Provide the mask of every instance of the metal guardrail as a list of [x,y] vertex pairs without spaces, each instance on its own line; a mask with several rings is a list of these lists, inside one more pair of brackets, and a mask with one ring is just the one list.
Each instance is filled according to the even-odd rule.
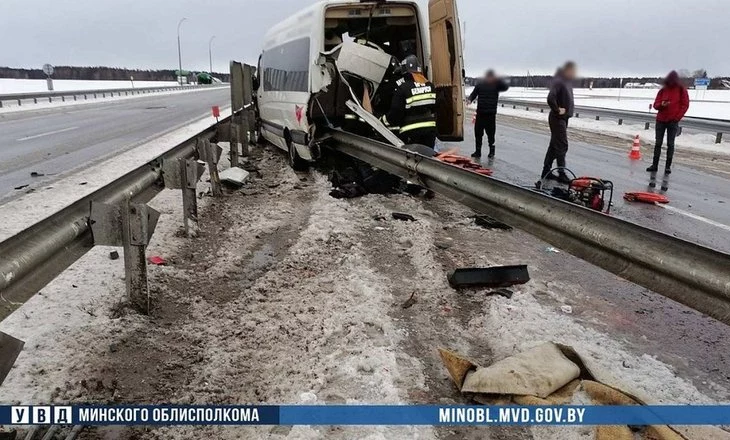
[[128,88],[101,89],[66,91],[56,91],[25,93],[17,93],[0,95],[0,108],[3,108],[3,102],[14,102],[20,107],[24,101],[32,100],[35,105],[41,100],[46,100],[51,103],[55,99],[61,99],[62,103],[68,99],[74,101],[87,100],[91,97],[97,99],[100,95],[102,98],[118,96],[128,96],[153,93],[178,90],[185,90],[216,87],[216,85],[190,85],[188,86],[171,86]]
[[376,167],[420,184],[465,205],[525,231],[574,255],[611,272],[730,325],[730,255],[689,242],[622,220],[489,177],[480,175],[415,153],[341,131],[335,131],[332,136],[337,150],[362,160]]
[[[588,115],[592,115],[598,118],[604,117],[616,119],[620,125],[625,121],[635,121],[645,124],[645,129],[649,129],[651,124],[655,123],[656,118],[656,114],[648,112],[633,111],[604,108],[599,107],[575,106],[575,112],[578,117]],[[691,129],[703,132],[708,132],[716,134],[716,143],[721,143],[723,137],[723,133],[730,133],[730,121],[718,119],[693,117],[685,117],[681,122],[680,126],[684,128]],[[502,106],[508,105],[517,108],[535,109],[543,111],[549,111],[549,107],[546,103],[542,103],[519,99],[508,99],[502,98],[500,102]]]
[[[211,141],[230,140],[231,116],[190,138],[159,156],[47,218],[0,243],[0,321],[6,317],[87,252],[96,244],[109,245],[122,239],[121,229],[130,229],[129,224],[120,226],[107,222],[109,214],[101,208],[109,207],[123,210],[129,204],[134,212],[142,204],[150,200],[165,187],[183,189],[184,217],[187,230],[190,222],[197,223],[197,211],[195,187],[201,173],[196,164],[195,159],[205,159],[209,164],[218,162],[201,149],[201,145],[213,145]],[[132,234],[131,240],[125,236],[125,251],[130,241],[138,246],[147,244],[143,236]],[[147,225],[148,217],[141,229],[150,236],[156,223],[156,218]],[[127,272],[127,283],[132,278]],[[96,236],[91,233],[96,228]]]

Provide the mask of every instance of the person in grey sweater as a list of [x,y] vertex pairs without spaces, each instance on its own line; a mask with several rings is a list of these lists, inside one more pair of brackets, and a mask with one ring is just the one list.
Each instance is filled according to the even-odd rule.
[[[551,133],[550,143],[545,158],[541,178],[556,180],[562,183],[570,183],[569,179],[562,168],[566,167],[566,156],[569,146],[567,132],[568,122],[574,112],[574,102],[572,82],[577,74],[577,65],[569,60],[556,74],[547,99],[550,110],[548,121]],[[551,173],[553,162],[557,162],[557,166],[561,168],[557,175]]]

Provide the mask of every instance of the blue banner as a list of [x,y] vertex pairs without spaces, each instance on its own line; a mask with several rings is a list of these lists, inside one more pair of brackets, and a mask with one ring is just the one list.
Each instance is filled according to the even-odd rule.
[[730,425],[730,405],[724,406],[446,406],[424,405],[354,405],[214,406],[190,406],[168,405],[142,406],[37,406],[0,406],[0,425],[41,425],[45,424],[102,426],[107,425],[355,425],[427,425],[431,426],[486,425],[659,425],[663,424],[682,425]]

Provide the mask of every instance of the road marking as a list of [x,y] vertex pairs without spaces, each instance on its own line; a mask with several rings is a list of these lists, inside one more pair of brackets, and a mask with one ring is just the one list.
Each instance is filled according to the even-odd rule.
[[730,226],[726,225],[704,217],[667,205],[657,203],[656,205],[661,207],[670,211],[676,212],[680,214],[691,218],[711,225],[725,230],[730,231]]
[[24,141],[38,138],[51,135],[78,129],[80,127],[70,127],[62,129],[38,134],[17,139],[16,141],[20,142]]

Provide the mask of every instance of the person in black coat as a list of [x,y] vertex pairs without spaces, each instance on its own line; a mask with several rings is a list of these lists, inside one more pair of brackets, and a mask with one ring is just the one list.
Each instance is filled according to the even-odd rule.
[[[549,146],[545,158],[541,178],[556,180],[562,183],[571,183],[564,170],[566,166],[566,156],[568,149],[568,139],[567,132],[568,122],[574,112],[574,101],[572,83],[577,73],[577,68],[574,62],[569,61],[557,71],[548,95],[547,102],[551,110],[548,119],[551,135]],[[557,175],[550,172],[554,161],[560,169]]]
[[486,131],[490,150],[488,158],[494,158],[495,152],[496,116],[499,98],[499,94],[508,90],[509,86],[505,81],[497,77],[492,69],[486,72],[484,80],[476,85],[473,90],[468,99],[469,104],[477,100],[477,110],[475,124],[476,152],[471,156],[480,159],[484,133]]

